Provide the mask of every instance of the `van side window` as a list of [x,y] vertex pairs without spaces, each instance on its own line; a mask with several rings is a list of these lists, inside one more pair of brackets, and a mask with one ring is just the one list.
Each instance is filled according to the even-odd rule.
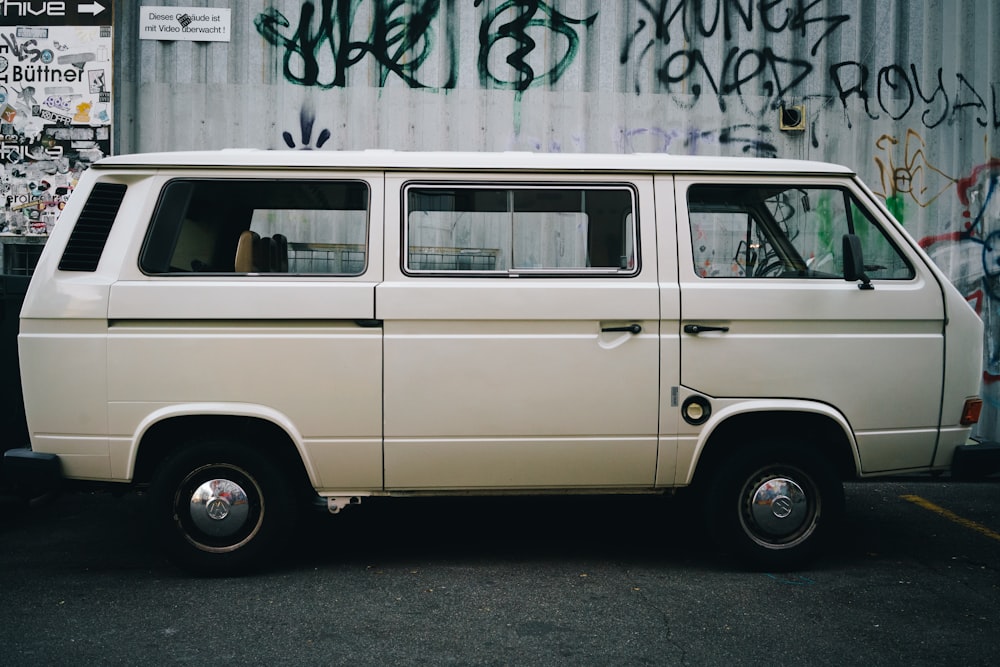
[[140,267],[145,273],[186,275],[193,273],[249,274],[254,273],[358,275],[366,269],[369,189],[365,183],[352,181],[179,179],[170,182],[164,187],[140,257]]
[[634,240],[635,236],[634,192],[624,187],[520,186],[516,187],[449,186],[420,185],[407,188],[405,269],[412,272],[473,272],[485,274],[591,272],[631,274],[635,272]]
[[854,233],[861,239],[866,272],[870,278],[878,280],[910,280],[915,274],[912,267],[865,210],[847,191],[837,188],[758,184],[754,185],[694,185],[687,191],[695,270],[699,276],[707,278],[796,278],[843,279],[842,239],[845,234]]

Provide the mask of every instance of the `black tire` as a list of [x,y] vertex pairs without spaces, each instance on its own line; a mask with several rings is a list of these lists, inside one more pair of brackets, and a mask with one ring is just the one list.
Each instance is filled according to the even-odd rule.
[[813,452],[790,446],[755,447],[751,445],[722,462],[709,486],[707,504],[709,523],[715,538],[722,546],[736,553],[753,567],[766,570],[781,571],[799,568],[814,559],[835,535],[844,514],[844,487],[830,462]]
[[211,576],[227,576],[244,574],[272,562],[291,534],[296,512],[288,480],[276,463],[260,452],[245,445],[225,442],[204,442],[186,446],[165,459],[156,471],[150,488],[151,523],[153,531],[169,559],[179,567],[195,574]]

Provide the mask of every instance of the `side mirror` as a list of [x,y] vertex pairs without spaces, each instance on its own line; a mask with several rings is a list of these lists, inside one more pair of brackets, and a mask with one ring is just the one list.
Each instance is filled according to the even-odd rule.
[[862,249],[860,239],[854,234],[844,234],[843,240],[844,280],[853,282],[860,281],[859,288],[863,290],[870,290],[874,289],[870,281],[865,272]]

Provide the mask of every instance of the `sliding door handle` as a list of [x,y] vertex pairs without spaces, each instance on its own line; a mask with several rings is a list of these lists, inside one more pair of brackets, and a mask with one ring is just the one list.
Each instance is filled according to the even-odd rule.
[[698,334],[708,332],[729,332],[729,326],[714,326],[708,325],[688,324],[683,327],[684,333],[697,335]]
[[601,332],[626,332],[634,334],[639,334],[642,330],[641,325],[635,323],[625,326],[603,327]]

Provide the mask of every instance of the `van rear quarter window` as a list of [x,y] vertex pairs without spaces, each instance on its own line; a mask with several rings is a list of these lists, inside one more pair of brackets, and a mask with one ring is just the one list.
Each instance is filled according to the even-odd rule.
[[911,280],[915,274],[913,268],[863,207],[846,191],[840,188],[784,184],[722,185],[694,185],[687,191],[695,270],[703,278],[788,278],[843,279],[843,263],[842,238],[847,233],[856,235],[861,241],[866,272],[874,280]]
[[170,182],[164,187],[140,257],[140,268],[147,274],[189,275],[193,273],[246,274],[260,273],[358,275],[366,268],[369,192],[366,183],[353,181],[178,179]]
[[520,272],[582,273],[593,272],[634,274],[635,198],[632,189],[622,187],[520,186],[414,185],[407,189],[406,234],[408,250],[404,268],[414,272],[475,272],[504,275]]

